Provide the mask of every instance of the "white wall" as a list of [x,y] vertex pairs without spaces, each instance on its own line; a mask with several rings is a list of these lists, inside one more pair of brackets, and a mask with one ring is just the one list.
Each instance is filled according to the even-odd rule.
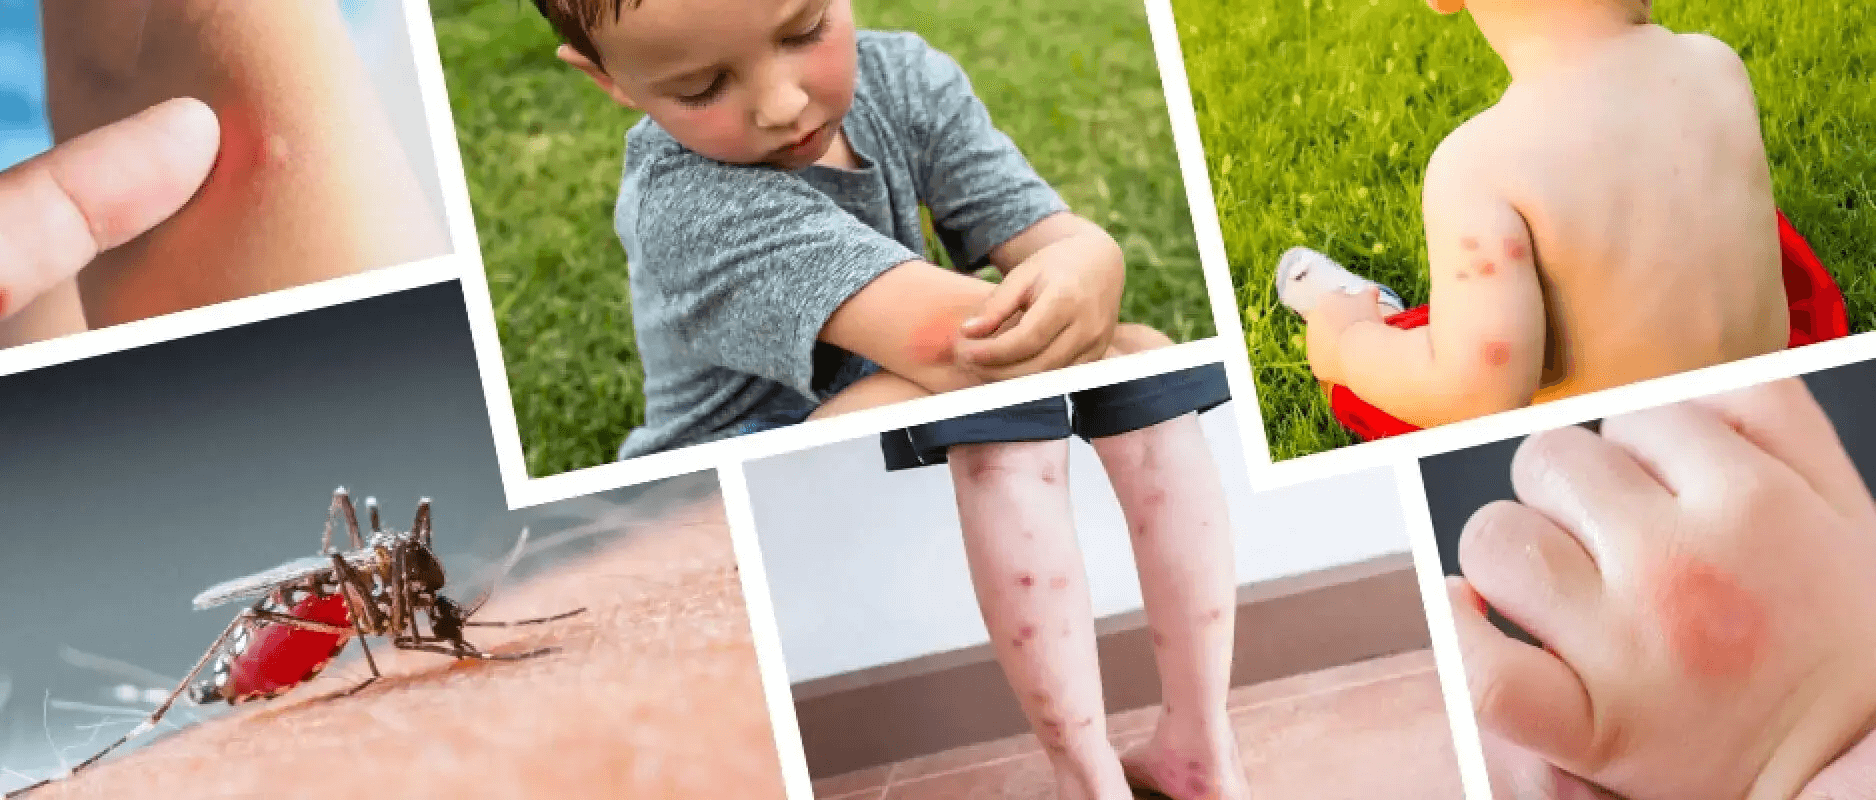
[[[886,473],[875,436],[748,463],[746,469],[764,562],[783,643],[789,679],[795,683],[985,643],[989,640],[976,607],[959,532],[948,468],[936,467]],[[1256,495],[1250,492],[1233,410],[1229,404],[1204,415],[1203,423],[1230,496],[1239,582],[1251,584],[1409,551],[1392,471],[1377,469]],[[1074,438],[1070,455],[1070,485],[1097,618],[1140,609],[1141,601],[1123,517],[1092,448]]]

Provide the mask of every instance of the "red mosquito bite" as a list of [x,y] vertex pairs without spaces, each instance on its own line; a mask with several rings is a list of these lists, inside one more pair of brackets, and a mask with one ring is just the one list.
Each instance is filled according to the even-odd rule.
[[[342,487],[333,492],[319,554],[210,587],[193,600],[197,610],[253,598],[253,604],[240,612],[157,709],[127,734],[67,772],[65,778],[92,765],[127,742],[152,730],[185,691],[196,705],[222,701],[232,705],[279,696],[313,679],[354,640],[358,641],[372,676],[340,694],[351,695],[381,677],[364,637],[386,636],[394,647],[486,661],[522,660],[554,652],[553,646],[509,655],[482,652],[464,637],[465,626],[509,627],[552,622],[584,612],[582,608],[547,617],[505,622],[470,621],[523,552],[528,534],[524,529],[488,589],[465,608],[441,593],[446,574],[431,548],[430,499],[421,499],[410,531],[384,530],[375,499],[366,499],[372,535],[363,537],[349,493]],[[330,547],[334,518],[343,515],[351,548],[341,552]],[[11,799],[53,782],[49,778],[4,795]],[[207,668],[208,677],[190,685]]]

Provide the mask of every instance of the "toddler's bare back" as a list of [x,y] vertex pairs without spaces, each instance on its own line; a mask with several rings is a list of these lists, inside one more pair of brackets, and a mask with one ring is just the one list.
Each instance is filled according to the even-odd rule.
[[1641,26],[1542,76],[1515,81],[1497,105],[1465,124],[1443,146],[1487,176],[1530,227],[1543,286],[1548,335],[1541,402],[1769,352],[1785,346],[1788,324],[1769,171],[1751,88],[1743,64],[1727,46],[1706,36],[1676,34],[1655,26]]

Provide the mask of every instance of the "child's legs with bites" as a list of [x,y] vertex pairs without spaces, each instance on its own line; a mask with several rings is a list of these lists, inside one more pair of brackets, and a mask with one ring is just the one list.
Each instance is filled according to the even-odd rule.
[[1001,665],[1052,765],[1063,800],[1130,798],[1117,756],[1108,739],[1089,594],[1081,553],[1075,536],[1067,480],[1067,441],[954,445],[948,451],[968,562],[981,611]]
[[1155,734],[1147,746],[1127,756],[1129,770],[1163,792],[1181,799],[1249,797],[1248,789],[1234,731],[1227,714],[1236,599],[1232,532],[1224,491],[1197,414],[1187,413],[1145,428],[1093,440],[1127,519],[1161,681],[1163,709]]

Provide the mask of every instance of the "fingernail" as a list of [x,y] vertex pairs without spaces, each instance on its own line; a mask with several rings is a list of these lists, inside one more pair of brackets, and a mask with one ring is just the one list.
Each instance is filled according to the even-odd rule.
[[158,104],[147,112],[157,123],[165,128],[167,133],[177,137],[192,139],[200,139],[210,137],[219,138],[219,125],[216,114],[208,105],[197,99],[189,97],[176,97]]
[[979,323],[979,318],[971,318],[966,320],[962,324],[963,327],[977,327]]

